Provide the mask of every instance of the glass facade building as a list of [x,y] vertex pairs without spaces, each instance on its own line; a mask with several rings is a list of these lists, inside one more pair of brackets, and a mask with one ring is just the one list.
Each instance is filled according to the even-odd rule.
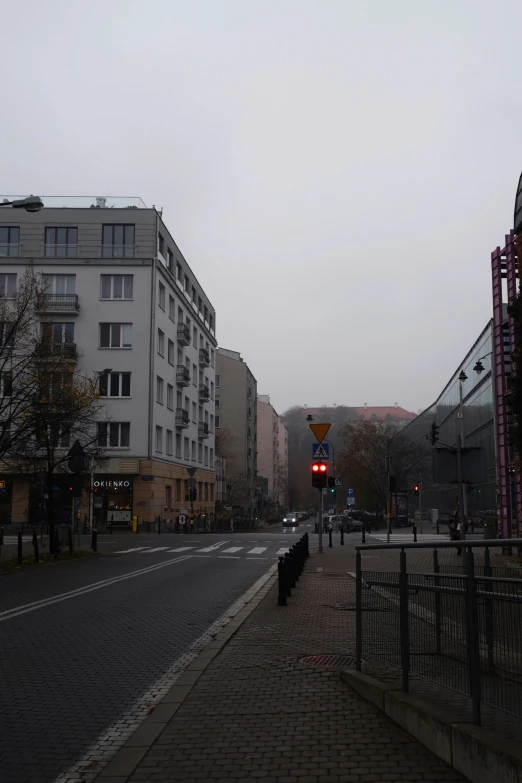
[[[457,445],[457,433],[460,426],[459,409],[459,376],[462,370],[468,378],[462,384],[463,404],[464,446],[484,447],[486,453],[487,469],[487,482],[469,487],[468,496],[468,509],[470,514],[477,511],[487,511],[496,515],[497,501],[497,467],[495,441],[495,415],[492,376],[492,321],[490,321],[480,335],[435,402],[401,431],[415,443],[429,438],[432,421],[438,425],[440,441],[453,446]],[[455,508],[458,492],[457,484],[440,485],[425,481],[422,494],[423,509],[437,508],[440,513],[451,513]],[[482,373],[478,373],[473,369],[480,358],[484,369]],[[418,503],[418,498],[410,497],[411,511]],[[431,444],[426,440],[426,447],[431,449]]]

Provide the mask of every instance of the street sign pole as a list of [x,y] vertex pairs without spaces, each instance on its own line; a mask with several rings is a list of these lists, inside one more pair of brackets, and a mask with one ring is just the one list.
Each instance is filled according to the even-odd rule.
[[319,490],[318,519],[319,553],[323,553],[322,537],[323,523],[322,518],[323,520],[323,491],[321,487]]
[[422,476],[419,481],[419,512],[420,530],[421,535],[423,531],[422,510]]

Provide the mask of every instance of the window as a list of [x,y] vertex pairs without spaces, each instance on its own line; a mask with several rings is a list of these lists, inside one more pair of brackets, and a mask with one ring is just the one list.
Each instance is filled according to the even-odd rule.
[[193,364],[192,371],[192,382],[194,386],[197,386],[198,373],[198,369],[196,364]]
[[165,310],[166,294],[166,290],[164,285],[160,282],[159,283],[159,305],[161,309]]
[[172,252],[169,248],[167,251],[167,263],[168,269],[173,275],[174,271],[174,263],[173,254]]
[[102,232],[102,257],[108,257],[131,258],[134,257],[135,226],[130,224],[115,224],[113,225],[103,225]]
[[189,460],[190,456],[189,452],[190,448],[190,443],[189,438],[185,437],[184,440],[184,458],[185,460]]
[[45,288],[47,294],[75,294],[75,275],[55,274],[57,275],[45,274],[43,276],[43,281]]
[[[189,336],[190,336],[191,322],[191,320],[187,315],[186,320],[186,326],[189,332]],[[196,345],[195,347],[197,347]]]
[[158,452],[162,452],[163,448],[163,428],[159,426],[156,426],[155,435],[155,450]]
[[158,236],[158,245],[159,251],[165,258],[165,242],[164,238],[160,233]]
[[209,320],[209,327],[211,332],[213,333],[214,331],[214,316],[212,315],[210,315]]
[[[204,417],[204,421],[208,426],[209,420],[209,414],[207,410],[205,410]],[[200,415],[200,419],[201,421],[201,417]]]
[[130,301],[133,297],[133,275],[101,275],[101,299],[118,300],[124,299]]
[[197,421],[197,406],[195,402],[193,400],[192,405],[192,420],[195,424]]
[[181,458],[181,435],[177,433],[176,434],[176,450],[175,455],[177,458]]
[[175,301],[173,297],[169,293],[169,317],[173,322],[175,319]]
[[184,288],[185,292],[189,292],[190,290],[190,283],[188,275],[185,274],[184,284]]
[[193,344],[195,348],[197,348],[198,334],[197,329],[195,326],[193,329]]
[[[172,456],[173,452],[173,434],[172,430],[167,429],[166,432],[166,454]],[[169,507],[171,505],[170,501],[169,503]]]
[[211,365],[213,369],[215,365],[215,354],[214,349],[211,349],[210,353],[211,359]]
[[176,394],[176,408],[181,409],[182,407],[182,393],[179,391],[177,391]]
[[196,461],[197,457],[197,452],[196,445],[197,447],[196,441],[193,440],[191,443],[192,448],[191,449],[191,455],[192,461]]
[[77,245],[78,231],[77,227],[47,227],[45,230],[45,257],[76,257],[77,253]]
[[42,338],[43,342],[64,345],[70,345],[74,343],[74,323],[52,322],[54,323],[48,322],[42,324]]
[[199,443],[198,446],[198,462],[201,463],[203,462],[203,444]]
[[14,344],[15,332],[15,326],[14,322],[8,321],[0,321],[0,345],[5,346],[11,346]]
[[204,462],[205,466],[208,466],[208,446],[205,446],[204,449]]
[[189,415],[190,412],[190,401],[188,396],[185,396],[185,401],[184,408]]
[[164,332],[160,329],[158,327],[157,349],[157,351],[160,356],[164,357],[164,348],[165,336]]
[[210,432],[214,432],[214,415],[212,414],[210,414]]
[[[172,506],[172,486],[165,486],[165,506],[169,508]],[[172,431],[167,430],[167,453],[169,453],[168,448],[169,432],[172,439]]]
[[100,348],[132,348],[132,324],[128,323],[100,323]]
[[177,363],[179,366],[183,366],[183,353],[182,349],[178,348],[177,355]]
[[174,343],[169,337],[168,342],[168,362],[172,365],[174,365],[175,357],[174,359],[175,353],[175,348]]
[[192,286],[192,300],[195,304],[197,301],[197,297],[196,290],[194,286]]
[[169,410],[173,410],[174,402],[174,388],[171,384],[167,384],[167,407]]
[[176,261],[176,279],[180,282],[182,282],[183,278],[182,267],[180,263]]
[[201,315],[203,310],[203,305],[201,297],[198,297],[198,311]]
[[220,416],[216,415],[215,418],[215,427],[216,429],[220,428]]
[[12,374],[8,372],[6,373],[0,373],[0,397],[12,397]]
[[129,447],[130,443],[130,423],[126,422],[114,422],[106,423],[98,423],[98,447]]
[[210,385],[210,396],[213,401],[214,399],[214,384],[211,380]]
[[216,397],[215,402],[215,407],[216,409],[220,408],[220,398]]
[[215,384],[216,388],[220,388],[220,375],[216,374],[215,379]]
[[164,379],[157,375],[156,384],[156,399],[158,403],[163,404],[164,400]]
[[42,445],[47,441],[51,446],[64,448],[70,446],[70,429],[67,427],[58,423],[52,423],[50,426],[48,425],[36,432],[36,440]]
[[99,393],[101,397],[130,397],[130,386],[131,372],[111,372],[111,373],[102,373],[99,378]]
[[203,421],[203,408],[200,404],[199,409],[199,416],[198,421],[201,422]]
[[0,296],[5,297],[13,297],[16,291],[16,284],[17,274],[0,274]]
[[198,376],[199,374],[199,385],[203,385],[203,372],[204,371],[200,370]]
[[[210,448],[210,467],[213,468],[214,466],[214,452],[213,448]],[[213,485],[211,485],[211,500],[213,500],[212,493],[212,489]]]
[[204,321],[207,322],[208,322],[208,310],[206,306],[204,308]]
[[17,256],[19,252],[19,227],[14,227],[0,226],[0,257]]

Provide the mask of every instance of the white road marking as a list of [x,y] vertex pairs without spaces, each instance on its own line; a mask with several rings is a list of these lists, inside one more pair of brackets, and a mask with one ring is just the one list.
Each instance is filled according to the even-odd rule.
[[216,550],[228,542],[225,541],[220,541],[208,547],[201,549],[197,551],[204,552],[210,552]]
[[221,555],[217,557],[219,558],[217,559],[241,559],[240,556],[228,555],[230,556]]
[[246,554],[261,554],[268,548],[266,547],[256,547],[252,549]]
[[191,555],[186,555],[144,568],[130,572],[121,576],[109,578],[83,587],[34,602],[0,612],[0,622],[4,621],[52,604],[83,595],[125,580],[146,574],[173,564],[189,559]]
[[182,547],[171,549],[170,548],[169,552],[181,552],[189,550],[196,548],[192,546],[188,546],[186,547]]
[[245,559],[260,561],[264,561],[270,558],[265,557],[261,557],[258,556],[254,557],[246,557]]
[[[126,712],[98,737],[81,758],[65,771],[58,776],[54,783],[78,783],[79,778],[86,783],[94,780],[117,752],[143,722],[152,710],[169,691],[188,664],[192,662],[207,643],[211,641],[219,629],[224,626],[251,600],[270,578],[278,566],[273,565],[238,599],[189,647],[188,651],[175,661],[169,668]],[[92,770],[93,761],[98,762],[96,769]]]
[[150,549],[145,550],[143,553],[152,553],[160,551],[168,550],[168,546],[163,546],[165,547],[158,547]]
[[149,548],[147,547],[134,547],[136,548],[125,549],[127,550],[122,550],[114,552],[114,554],[123,554],[130,553],[144,550]]
[[289,551],[288,548],[281,548],[276,552],[276,556],[281,556],[285,554]]
[[230,548],[223,550],[222,549],[222,553],[233,553],[241,550],[245,547],[230,547]]

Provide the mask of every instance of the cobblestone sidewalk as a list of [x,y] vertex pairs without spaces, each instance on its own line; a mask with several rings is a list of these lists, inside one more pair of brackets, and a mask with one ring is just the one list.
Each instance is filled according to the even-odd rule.
[[[305,656],[319,654],[353,654],[355,645],[354,612],[335,608],[354,601],[354,582],[342,570],[342,560],[346,557],[346,570],[352,570],[353,548],[348,545],[343,553],[338,549],[311,557],[287,607],[277,607],[275,586],[218,656],[210,664],[129,779],[132,783],[170,783],[174,781],[212,781],[244,783],[259,779],[265,783],[343,783],[423,781],[438,783],[465,780],[338,679],[337,672],[306,667],[299,660]],[[125,776],[111,779],[123,783]]]

